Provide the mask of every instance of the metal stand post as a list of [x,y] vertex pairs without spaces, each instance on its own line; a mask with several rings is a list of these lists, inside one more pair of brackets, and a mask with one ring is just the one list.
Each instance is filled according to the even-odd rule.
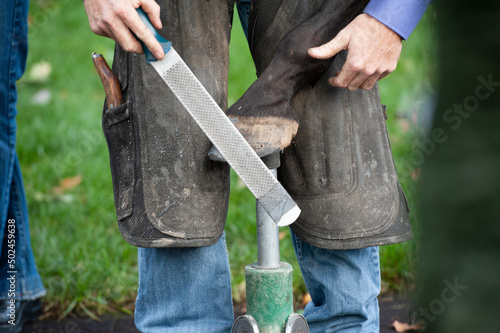
[[[265,268],[278,268],[280,265],[279,232],[279,228],[276,223],[272,220],[266,212],[261,206],[258,201],[256,204],[257,230],[257,237],[258,259],[257,266]],[[272,169],[271,171],[276,178],[277,175],[277,169]]]
[[[279,238],[279,228],[257,202],[257,236],[258,262],[245,267],[246,287],[247,315],[237,318],[232,328],[232,333],[308,333],[309,329],[304,317],[293,313],[293,303],[292,268],[290,264],[280,261]],[[263,159],[275,177],[280,163],[280,157],[278,153]]]

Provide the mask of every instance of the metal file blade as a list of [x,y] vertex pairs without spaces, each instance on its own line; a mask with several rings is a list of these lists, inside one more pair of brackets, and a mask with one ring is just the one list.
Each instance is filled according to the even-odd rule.
[[277,180],[225,114],[168,41],[162,38],[151,25],[147,16],[142,10],[137,10],[143,21],[152,31],[165,47],[165,57],[161,60],[157,60],[149,56],[150,63],[207,136],[246,185],[269,215],[279,226],[285,226],[294,222],[300,214],[300,210],[289,194]]

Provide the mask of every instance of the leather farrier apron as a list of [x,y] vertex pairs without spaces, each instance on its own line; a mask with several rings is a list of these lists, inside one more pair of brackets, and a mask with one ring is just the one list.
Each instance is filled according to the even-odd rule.
[[[225,224],[229,192],[229,168],[227,164],[211,161],[207,156],[211,143],[151,66],[146,64],[144,56],[127,53],[117,46],[113,66],[121,82],[125,104],[103,112],[103,127],[109,149],[115,204],[120,232],[128,243],[142,247],[195,247],[212,245],[220,238]],[[367,91],[352,91],[331,87],[326,79],[340,69],[346,57],[342,52],[314,85],[305,87],[295,96],[292,105],[300,120],[299,130],[291,146],[284,150],[278,177],[303,211],[299,220],[292,225],[293,231],[305,241],[323,248],[348,249],[406,241],[411,237],[407,205],[396,175],[377,87]],[[228,48],[233,5],[232,1],[184,1],[159,1],[164,28],[159,33],[168,39],[223,110],[227,109]],[[282,36],[320,9],[325,1],[272,1],[270,8],[262,0],[253,2],[249,34],[251,50],[259,74],[269,63]],[[347,3],[356,0],[337,0]]]

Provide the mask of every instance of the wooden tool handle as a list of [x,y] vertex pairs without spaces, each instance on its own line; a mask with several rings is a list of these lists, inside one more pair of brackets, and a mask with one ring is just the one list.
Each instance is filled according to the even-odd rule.
[[101,54],[93,53],[92,57],[94,65],[99,75],[105,91],[108,109],[122,104],[123,102],[120,83],[115,73],[111,70],[103,56]]

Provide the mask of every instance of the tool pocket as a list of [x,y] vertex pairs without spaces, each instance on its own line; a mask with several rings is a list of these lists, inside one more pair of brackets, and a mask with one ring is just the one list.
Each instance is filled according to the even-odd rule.
[[129,103],[125,103],[118,106],[104,110],[102,118],[102,125],[104,133],[108,146],[112,176],[113,187],[117,218],[121,221],[132,214],[133,206],[133,192],[135,180],[135,153],[134,132],[132,118],[132,114],[129,109]]
[[[119,77],[124,104],[104,110],[102,117],[102,126],[108,145],[118,228],[122,236],[129,244],[139,247],[196,247],[213,245],[220,237],[223,231],[227,213],[229,190],[229,169],[227,165],[211,161],[207,156],[211,143],[173,94],[167,88],[158,74],[140,57],[124,51],[118,46],[115,51],[112,70]],[[209,66],[212,75],[208,77],[218,100],[226,101],[225,86],[216,83],[224,82],[226,75],[222,67]],[[221,49],[217,55],[211,56],[206,55],[196,62],[201,65],[220,59],[225,49]],[[190,19],[190,15],[186,15],[186,21]],[[217,33],[213,37],[222,38]]]

